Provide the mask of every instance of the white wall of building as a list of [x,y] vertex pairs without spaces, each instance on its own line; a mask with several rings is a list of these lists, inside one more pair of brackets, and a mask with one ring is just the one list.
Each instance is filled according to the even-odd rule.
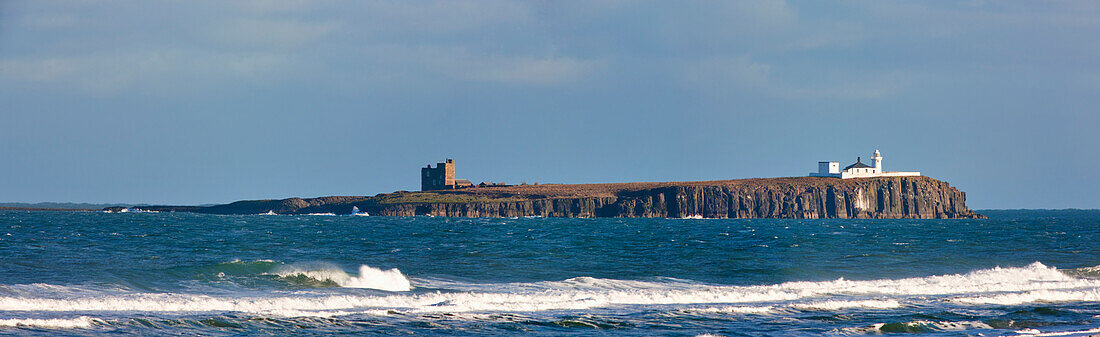
[[812,172],[808,175],[816,177],[841,177],[841,172],[839,162],[819,162],[818,172]]
[[839,167],[839,162],[819,162],[818,172],[809,173],[809,176],[818,177],[835,177],[843,179],[858,178],[889,177],[920,176],[920,172],[910,172],[894,171],[896,172],[883,171],[882,166],[882,157],[879,151],[875,150],[872,155],[874,167],[856,168],[852,168],[841,171]]

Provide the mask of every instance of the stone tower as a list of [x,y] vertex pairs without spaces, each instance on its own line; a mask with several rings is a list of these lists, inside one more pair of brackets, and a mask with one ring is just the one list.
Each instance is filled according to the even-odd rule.
[[434,169],[430,164],[422,170],[421,178],[422,180],[422,191],[445,189],[454,188],[455,184],[455,168],[453,159],[448,158],[445,162],[438,163]]

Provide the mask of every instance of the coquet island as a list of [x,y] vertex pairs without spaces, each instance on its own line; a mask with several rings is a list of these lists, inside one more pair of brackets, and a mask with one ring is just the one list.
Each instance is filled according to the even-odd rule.
[[400,191],[372,196],[338,196],[239,201],[227,204],[208,206],[162,206],[108,207],[104,211],[188,212],[212,214],[367,214],[390,216],[498,217],[582,217],[737,218],[789,218],[812,219],[843,218],[905,218],[928,219],[984,218],[965,206],[966,194],[943,181],[921,176],[919,172],[889,172],[882,169],[882,156],[877,149],[872,155],[873,166],[863,164],[860,158],[840,171],[838,162],[818,162],[819,170],[806,177],[766,178],[681,182],[653,182],[586,184],[513,184],[484,182],[476,185],[465,179],[456,179],[456,162],[451,159],[421,169],[421,192]]

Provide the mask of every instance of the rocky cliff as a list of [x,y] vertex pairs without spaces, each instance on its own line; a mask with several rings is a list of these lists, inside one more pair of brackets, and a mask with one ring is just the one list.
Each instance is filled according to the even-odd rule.
[[537,198],[524,198],[518,200],[465,203],[363,203],[361,208],[379,215],[425,215],[463,217],[516,217],[520,216],[571,217],[764,218],[969,218],[982,217],[965,207],[965,194],[944,182],[925,177],[901,177],[895,178],[854,179],[816,178],[756,179],[745,181],[726,181],[709,184],[692,183],[636,189],[625,189],[608,196]]
[[[982,218],[965,206],[965,194],[945,182],[926,177],[909,177],[850,179],[801,177],[796,178],[752,179],[694,182],[516,186],[506,187],[491,187],[429,192],[400,192],[369,197],[327,197],[323,198],[250,201],[207,207],[197,207],[186,211],[222,214],[256,214],[271,211],[282,214],[330,213],[349,214],[354,206],[373,215],[400,216],[426,215],[456,217],[519,217],[526,216],[561,217],[776,218],[912,218],[925,219]],[[145,208],[151,210],[184,210],[162,206]]]

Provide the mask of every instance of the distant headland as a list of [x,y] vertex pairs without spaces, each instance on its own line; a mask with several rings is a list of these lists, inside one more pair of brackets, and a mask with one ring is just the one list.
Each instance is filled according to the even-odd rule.
[[836,218],[902,218],[927,219],[985,218],[965,206],[966,194],[945,182],[922,176],[915,172],[881,172],[881,156],[875,151],[875,167],[853,164],[841,173],[834,162],[822,162],[824,174],[807,177],[769,178],[685,182],[641,182],[637,183],[508,185],[503,183],[483,183],[475,185],[466,180],[455,178],[455,161],[451,159],[421,169],[421,192],[400,191],[372,196],[341,196],[240,201],[222,205],[204,206],[168,206],[114,207],[103,209],[110,212],[126,211],[187,212],[214,214],[347,214],[397,216],[496,217],[650,217],[673,218],[796,218],[813,219]]

